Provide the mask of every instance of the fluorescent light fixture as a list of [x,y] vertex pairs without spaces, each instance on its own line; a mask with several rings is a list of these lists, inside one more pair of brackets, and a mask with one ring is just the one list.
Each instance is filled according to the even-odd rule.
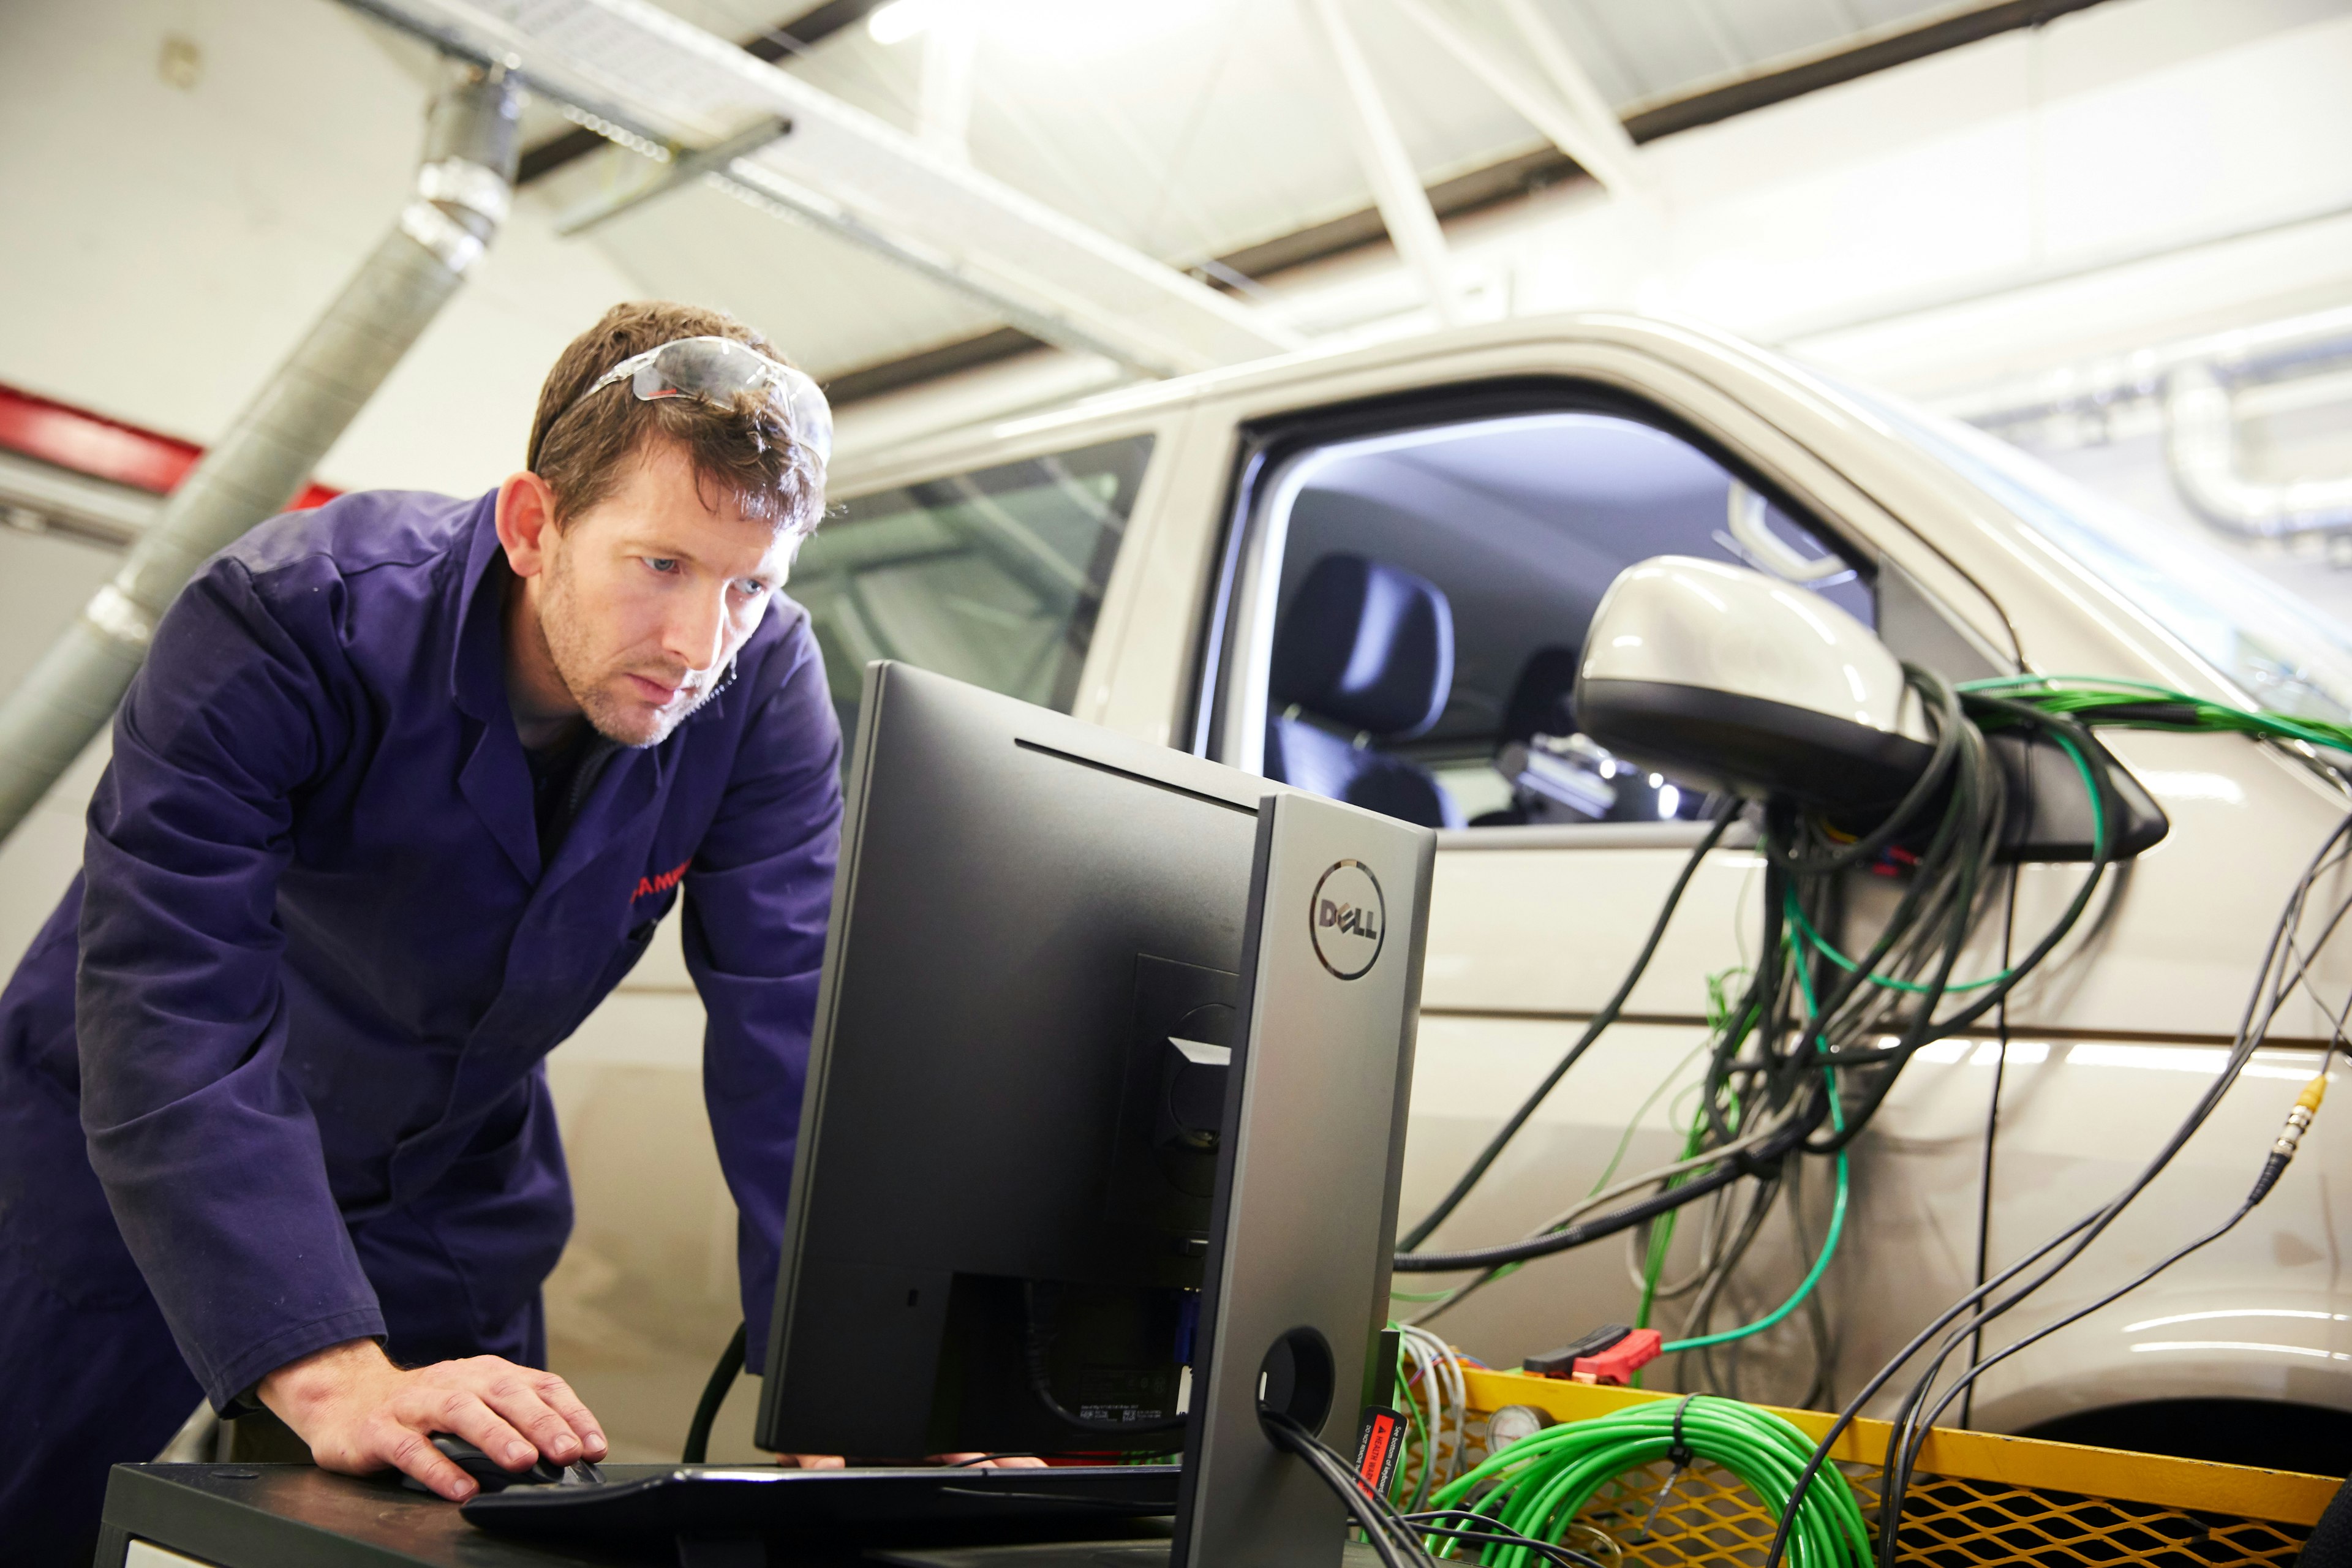
[[866,26],[871,37],[880,45],[894,45],[924,32],[935,22],[941,7],[941,0],[890,0],[869,14]]
[[954,12],[968,12],[993,42],[1026,58],[1060,62],[1119,53],[1148,46],[1154,37],[1200,23],[1205,0],[1157,0],[1149,5],[1138,0],[888,0],[867,16],[867,33],[878,45],[892,46],[918,37]]

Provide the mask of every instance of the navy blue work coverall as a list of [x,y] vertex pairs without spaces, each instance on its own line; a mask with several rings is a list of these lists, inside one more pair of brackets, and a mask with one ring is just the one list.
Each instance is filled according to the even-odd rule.
[[709,1016],[703,1074],[719,1154],[741,1215],[738,1259],[753,1366],[763,1355],[839,832],[839,729],[805,614],[780,599],[737,656],[732,680],[657,746],[614,753],[543,867],[530,771],[507,703],[495,500],[374,491],[270,521],[203,568],[164,617],[115,721],[112,757],[90,805],[83,868],[0,995],[0,1561],[39,1562],[93,1531],[110,1463],[151,1459],[203,1396],[227,1408],[269,1371],[321,1347],[371,1335],[408,1365],[483,1352],[543,1364],[540,1292],[571,1226],[569,1184],[541,1062],[629,970],[684,889],[683,949]]

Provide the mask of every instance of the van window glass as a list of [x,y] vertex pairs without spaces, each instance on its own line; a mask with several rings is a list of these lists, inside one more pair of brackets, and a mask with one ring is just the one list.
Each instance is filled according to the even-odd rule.
[[2128,508],[2081,486],[1994,436],[1868,388],[1840,384],[1840,388],[2011,511],[2013,515],[2140,607],[2261,708],[2287,716],[2352,721],[2352,638],[2340,625],[2247,565],[2205,542],[2155,524]]
[[788,592],[809,611],[846,736],[854,728],[864,667],[877,658],[900,660],[1066,713],[1073,707],[1102,597],[1150,457],[1153,438],[1145,435],[865,494],[846,501],[801,549]]
[[[1874,624],[1874,591],[1845,558],[1705,452],[1667,430],[1617,414],[1555,411],[1436,426],[1328,445],[1288,460],[1261,485],[1236,585],[1215,749],[1223,761],[1431,826],[1557,825],[1698,816],[1709,804],[1696,793],[1619,762],[1577,731],[1570,697],[1586,628],[1604,592],[1629,564],[1668,552],[1744,563],[1808,587],[1866,623]],[[1450,679],[1436,650],[1448,633],[1454,652]]]

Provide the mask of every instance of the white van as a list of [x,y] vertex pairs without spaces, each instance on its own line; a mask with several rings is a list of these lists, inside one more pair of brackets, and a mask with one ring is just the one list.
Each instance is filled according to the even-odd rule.
[[[837,514],[803,551],[791,592],[813,612],[847,727],[866,661],[897,658],[1141,736],[1441,827],[1405,1182],[1405,1219],[1425,1211],[1616,986],[1702,829],[1696,794],[1579,748],[1567,700],[1589,618],[1624,566],[1665,552],[1742,562],[1808,585],[1872,625],[1897,654],[1957,679],[2019,670],[2121,676],[2231,702],[2343,718],[2352,707],[2352,652],[2337,631],[2219,552],[2116,515],[2002,445],[1685,323],[1598,314],[1501,325],[1199,375],[843,461],[832,479]],[[1852,1216],[1818,1304],[1700,1366],[1654,1365],[1649,1386],[1703,1386],[1776,1403],[1842,1399],[1945,1303],[2125,1185],[2218,1070],[2290,886],[2352,797],[2316,764],[2237,737],[2103,732],[2169,818],[2169,834],[2118,879],[2111,903],[2010,1006],[2005,1033],[1937,1043],[1913,1063],[1853,1159]],[[2326,1113],[2277,1192],[2229,1237],[1988,1376],[1969,1415],[1978,1426],[2338,1473],[2352,1469],[2352,1222]],[[1432,1246],[1511,1240],[1599,1184],[1677,1153],[1707,1031],[1708,982],[1755,954],[1759,858],[1726,847],[1699,873],[1621,1022],[1572,1072]],[[2299,1001],[2176,1164],[2081,1262],[1993,1331],[1989,1345],[2087,1302],[2228,1214],[2251,1184],[2296,1091],[2327,1062],[2327,1016]],[[1431,1325],[1489,1363],[1510,1365],[1636,1310],[1639,1238],[1617,1238],[1528,1266]],[[1755,1319],[1787,1297],[1821,1235],[1830,1186],[1817,1160],[1799,1191],[1800,1237],[1783,1203],[1707,1316],[1717,1330]],[[2066,901],[2084,871],[2063,864],[2021,871],[2013,925],[2021,950]],[[1669,1291],[1712,1222],[1703,1205],[1685,1213],[1665,1270]],[[589,1097],[568,1096],[575,1172],[598,1160]],[[1660,1300],[1653,1321],[1675,1338],[1696,1303],[1693,1291]],[[1419,588],[1384,599],[1333,559]],[[2352,962],[2321,960],[2319,994],[2343,994]],[[551,1302],[560,1360],[579,1274]],[[635,1315],[605,1293],[604,1343]],[[2001,932],[1985,931],[1971,961],[1999,966]]]

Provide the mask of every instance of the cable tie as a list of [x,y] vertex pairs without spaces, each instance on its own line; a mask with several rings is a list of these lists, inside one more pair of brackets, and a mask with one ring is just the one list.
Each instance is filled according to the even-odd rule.
[[1670,1445],[1666,1456],[1672,1464],[1669,1473],[1645,1512],[1641,1528],[1630,1540],[1629,1544],[1643,1544],[1649,1540],[1654,1524],[1667,1502],[1679,1479],[1696,1458],[1683,1441],[1682,1423],[1687,1408],[1698,1394],[1687,1394],[1677,1403],[1672,1421]]
[[[1686,1468],[1695,1461],[1696,1457],[1685,1442],[1682,1430],[1684,1418],[1688,1407],[1700,1395],[1694,1394],[1685,1396],[1677,1403],[1672,1421],[1670,1446],[1666,1453],[1676,1472]],[[1673,1485],[1670,1476],[1668,1485]]]

